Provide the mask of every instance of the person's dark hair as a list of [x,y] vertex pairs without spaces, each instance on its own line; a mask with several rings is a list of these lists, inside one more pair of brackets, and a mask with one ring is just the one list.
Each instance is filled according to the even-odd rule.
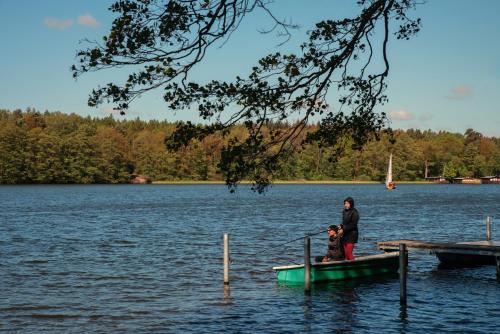
[[338,230],[338,226],[336,225],[330,225],[328,228],[328,230],[332,230],[336,232],[337,234]]
[[352,197],[348,197],[345,199],[344,200],[345,203],[346,201],[350,203],[350,207],[353,208],[354,208],[354,201]]

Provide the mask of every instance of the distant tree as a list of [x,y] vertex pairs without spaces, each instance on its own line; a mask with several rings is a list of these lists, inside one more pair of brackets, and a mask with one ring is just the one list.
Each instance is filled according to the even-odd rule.
[[0,124],[0,184],[13,184],[26,182],[26,160],[27,138],[26,131],[10,122],[4,124]]
[[212,135],[204,138],[202,142],[203,149],[206,154],[206,162],[208,166],[208,178],[215,179],[220,179],[220,171],[218,167],[221,158],[220,153],[223,147],[223,142],[221,137],[216,135]]
[[99,175],[102,175],[99,171],[99,160],[97,146],[93,140],[97,130],[93,124],[82,124],[77,130],[69,136],[65,136],[61,144],[61,153],[64,172],[64,177],[65,183],[72,183],[87,184],[99,182]]
[[450,181],[454,178],[457,177],[464,177],[466,176],[467,170],[460,160],[459,158],[454,157],[449,161],[444,164],[443,171],[443,176]]
[[191,145],[188,151],[186,156],[191,176],[195,180],[208,180],[208,163],[206,159],[207,155],[200,142],[194,141],[193,145]]
[[95,178],[95,182],[100,183],[123,183],[128,181],[133,168],[129,156],[129,150],[128,143],[124,136],[112,127],[104,126],[106,127],[99,127],[92,139],[93,143],[96,148],[96,156],[97,162]]
[[[61,138],[48,132],[43,131],[39,128],[35,128],[28,132],[27,138],[26,159],[26,166],[24,170],[26,171],[27,181],[31,183],[42,183],[46,184],[55,183],[65,183],[63,170],[61,146]],[[74,183],[74,180],[69,181]]]
[[462,157],[464,146],[464,139],[463,135],[454,133],[444,132],[439,132],[433,140],[433,144],[435,147],[435,155],[436,159],[435,164],[435,169],[440,172],[436,174],[442,174],[445,165],[453,159],[462,159]]
[[437,149],[433,141],[429,139],[424,139],[416,143],[420,146],[420,150],[422,154],[424,173],[424,178],[431,176],[439,176],[442,172],[442,170],[435,170],[434,168],[436,161],[436,153]]
[[477,177],[482,176],[479,172],[481,168],[480,169],[477,165],[479,154],[479,150],[478,146],[471,142],[468,143],[470,144],[466,144],[464,148],[463,158],[463,162],[465,167],[468,171],[467,175],[465,176],[472,177]]
[[402,180],[412,180],[422,179],[424,176],[424,171],[422,167],[423,155],[421,148],[412,137],[408,136],[404,131],[398,131],[397,134],[393,152],[394,154],[393,168],[394,178]]
[[136,134],[136,135],[132,142],[132,159],[135,167],[134,172],[136,173],[145,175],[154,180],[165,180],[172,179],[175,174],[175,157],[173,153],[168,152],[163,144],[165,135],[160,131],[143,130]]
[[[371,141],[364,147],[362,157],[363,155],[363,160],[361,169],[360,174],[370,177],[370,180],[375,180],[380,181],[384,180],[387,172],[387,168],[388,160],[390,152],[392,146],[387,139],[385,135],[381,141]],[[396,160],[400,160],[399,156]]]
[[481,133],[477,132],[470,128],[468,128],[465,132],[464,137],[465,135],[465,145],[473,144],[478,145],[483,136]]
[[[216,162],[222,159],[222,149],[231,139],[244,140],[250,135],[244,125],[231,126],[227,137],[216,134],[206,137],[202,141],[194,140],[177,152],[168,152],[163,141],[175,129],[176,123],[134,120],[118,121],[112,118],[94,119],[60,113],[39,113],[31,109],[24,112],[0,110],[0,183],[123,183],[129,181],[131,173],[145,174],[155,180],[221,180],[221,174]],[[334,148],[323,146],[319,142],[302,143],[307,134],[315,131],[317,126],[309,126],[303,135],[291,143],[291,150],[279,160],[279,165],[269,177],[282,180],[324,180],[328,179],[381,181],[385,178],[389,153],[393,152],[393,173],[396,180],[418,180],[424,177],[423,161],[428,161],[430,175],[444,175],[450,179],[457,176],[476,177],[500,174],[500,138],[480,136],[466,144],[466,134],[410,130],[394,130],[395,143],[391,141],[391,136],[383,134],[380,140],[371,140],[360,150],[353,150],[351,146],[353,139],[347,135],[342,138],[347,148],[335,158],[331,159]],[[293,125],[271,123],[261,131],[266,141],[274,129],[279,128],[285,131]]]
[[499,144],[496,149],[492,152],[491,157],[487,160],[489,160],[489,175],[500,175],[500,141],[499,139]]
[[[123,84],[110,83],[92,91],[88,103],[92,107],[106,101],[114,103],[123,113],[133,100],[149,90],[164,88],[164,99],[172,110],[180,110],[197,105],[200,117],[211,122],[209,126],[199,126],[189,123],[180,123],[168,144],[171,149],[178,149],[195,139],[200,140],[217,132],[227,135],[229,126],[244,123],[249,135],[243,140],[231,138],[222,150],[220,166],[231,189],[243,178],[253,178],[257,192],[264,190],[280,160],[291,148],[290,143],[299,136],[312,116],[321,116],[320,128],[307,139],[334,146],[343,135],[348,134],[353,138],[352,147],[358,150],[373,135],[378,136],[386,125],[386,114],[376,112],[376,107],[386,101],[385,91],[389,65],[387,50],[392,24],[397,25],[393,31],[397,39],[408,39],[419,30],[420,20],[408,17],[409,10],[414,8],[419,0],[357,0],[361,12],[352,18],[320,21],[308,33],[308,40],[300,46],[301,54],[273,53],[260,59],[247,78],[236,77],[233,82],[212,81],[205,85],[189,81],[191,72],[204,58],[209,49],[217,43],[222,44],[237,29],[246,15],[259,9],[266,13],[286,36],[294,26],[281,20],[272,12],[268,1],[258,0],[120,0],[111,5],[110,10],[117,14],[109,33],[101,42],[89,42],[89,48],[78,52],[78,64],[71,67],[75,78],[87,72],[113,68],[127,68],[132,72]],[[262,134],[265,125],[272,121],[282,121],[299,119],[291,128],[271,130],[268,137]],[[338,111],[334,112],[325,99],[330,88],[338,89]],[[236,110],[229,118],[223,119],[222,112],[229,110]],[[381,38],[375,37],[375,32],[381,32]]]

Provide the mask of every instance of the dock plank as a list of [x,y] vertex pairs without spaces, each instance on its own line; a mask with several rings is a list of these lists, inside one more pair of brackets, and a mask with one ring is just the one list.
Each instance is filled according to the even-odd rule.
[[464,254],[481,255],[500,256],[500,243],[492,241],[478,241],[455,243],[451,243],[435,242],[415,240],[402,239],[400,240],[396,240],[377,242],[378,248],[382,250],[395,250],[399,249],[399,244],[405,244],[408,248],[421,249],[425,249],[433,251],[443,251],[451,253]]

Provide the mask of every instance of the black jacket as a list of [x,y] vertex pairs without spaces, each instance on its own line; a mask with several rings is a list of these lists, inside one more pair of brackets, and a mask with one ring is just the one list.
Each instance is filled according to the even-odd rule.
[[338,237],[330,237],[329,239],[328,246],[328,250],[326,256],[328,259],[328,261],[337,260],[341,260],[345,259],[344,252],[341,242],[341,238],[337,236]]
[[358,243],[358,227],[359,215],[358,210],[354,208],[354,204],[352,200],[351,204],[351,208],[348,210],[344,209],[342,216],[342,225],[344,233],[342,239],[342,243]]

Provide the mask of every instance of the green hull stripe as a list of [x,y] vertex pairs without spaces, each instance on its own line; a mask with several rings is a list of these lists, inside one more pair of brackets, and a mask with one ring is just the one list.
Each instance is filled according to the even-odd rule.
[[[393,273],[397,273],[399,266],[399,260],[397,256],[393,258],[382,259],[375,261],[369,261],[349,264],[349,262],[345,263],[311,267],[311,282],[318,282],[342,280]],[[277,278],[279,283],[304,284],[304,268],[302,267],[289,269],[277,270]]]

